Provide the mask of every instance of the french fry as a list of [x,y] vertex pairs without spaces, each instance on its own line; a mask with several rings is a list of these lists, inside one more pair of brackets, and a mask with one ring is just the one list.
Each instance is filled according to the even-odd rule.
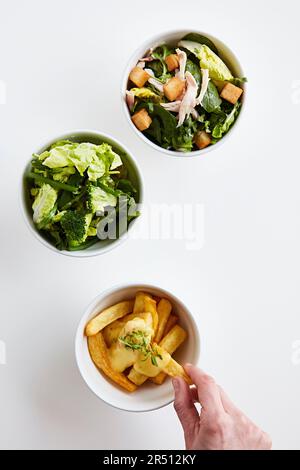
[[156,333],[154,340],[155,342],[159,343],[164,333],[166,325],[172,310],[172,305],[169,301],[169,300],[162,298],[158,304],[157,307],[158,321],[158,325]]
[[175,325],[165,337],[160,341],[159,346],[161,347],[171,355],[172,355],[185,340],[187,336],[187,332],[180,326],[179,325]]
[[164,334],[163,334],[164,336],[168,334],[169,332],[178,321],[178,317],[175,315],[171,314],[169,317],[169,318],[165,327]]
[[[164,337],[159,344],[159,347],[169,354],[172,355],[186,339],[187,335],[186,331],[181,327],[179,325],[175,325],[165,337]],[[149,377],[146,375],[137,372],[133,366],[128,376],[131,381],[137,385],[142,385]],[[165,372],[161,371],[156,376],[149,378],[156,384],[162,384],[167,376]]]
[[147,312],[151,313],[153,322],[152,326],[154,331],[155,336],[158,324],[158,316],[156,308],[156,303],[154,299],[148,294],[143,292],[139,292],[136,294],[136,298],[134,304],[133,313],[137,314],[138,313]]
[[172,377],[179,377],[183,378],[188,385],[192,385],[192,382],[190,378],[186,373],[183,367],[172,358],[164,368],[163,367],[163,372]]
[[136,385],[129,381],[123,373],[119,373],[114,371],[111,367],[106,345],[103,336],[101,332],[97,334],[92,336],[87,337],[89,352],[91,357],[94,363],[98,369],[102,370],[105,375],[120,386],[129,392],[132,392],[136,390]]
[[[186,332],[183,328],[176,324],[165,337],[160,341],[159,345],[171,355],[174,353],[185,340],[187,336]],[[162,371],[156,376],[150,379],[152,382],[158,385],[161,385],[167,377],[166,373]]]
[[149,377],[145,375],[138,372],[132,367],[128,375],[128,379],[136,385],[139,386],[146,382]]
[[114,305],[109,307],[101,312],[96,316],[88,322],[85,332],[87,336],[91,336],[96,334],[103,329],[109,324],[110,324],[116,320],[123,317],[132,311],[134,304],[134,300],[128,300],[126,301],[120,302]]
[[164,372],[162,371],[156,376],[151,378],[151,381],[157,385],[162,385],[165,380],[167,376],[168,375]]
[[103,336],[107,347],[109,347],[118,340],[121,331],[125,324],[125,322],[121,320],[117,320],[112,323],[106,326],[102,331]]
[[151,313],[152,317],[152,322],[153,322],[152,326],[154,333],[154,338],[155,336],[157,331],[158,325],[158,314],[156,308],[156,302],[151,298],[147,296],[145,299],[145,310],[143,311]]

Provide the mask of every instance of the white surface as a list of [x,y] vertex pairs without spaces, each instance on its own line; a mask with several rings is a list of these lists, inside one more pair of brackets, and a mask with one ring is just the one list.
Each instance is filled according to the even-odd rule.
[[166,291],[154,285],[143,285],[134,283],[115,286],[102,293],[89,305],[82,318],[78,327],[76,335],[75,350],[77,364],[83,378],[92,391],[101,399],[106,403],[125,411],[138,412],[153,411],[163,407],[171,403],[174,399],[174,392],[171,380],[166,380],[162,385],[158,387],[148,381],[134,393],[127,393],[103,376],[95,366],[91,358],[85,334],[85,329],[89,320],[108,307],[124,300],[134,298],[138,291],[144,291],[156,296],[163,298],[167,298],[172,304],[172,312],[177,315],[179,319],[179,323],[187,333],[188,338],[175,354],[175,359],[181,364],[189,363],[194,364],[198,363],[200,350],[200,340],[198,328],[193,317],[186,306],[175,296],[170,291]]
[[[157,284],[170,289],[187,303],[198,318],[202,342],[201,366],[214,375],[241,408],[272,435],[275,448],[300,448],[299,426],[300,366],[291,361],[293,342],[300,339],[300,314],[299,281],[300,271],[299,176],[300,164],[298,147],[300,96],[293,88],[300,79],[299,38],[300,4],[294,0],[241,2],[235,0],[168,2],[153,0],[145,7],[139,2],[61,1],[1,1],[0,21],[1,66],[0,80],[6,84],[7,102],[0,105],[1,199],[0,269],[1,279],[0,339],[6,343],[7,366],[0,365],[0,447],[5,448],[179,448],[184,446],[180,428],[172,407],[148,414],[134,415],[115,410],[100,402],[86,387],[76,367],[74,355],[75,330],[86,306],[102,289],[133,279]],[[147,201],[201,202],[205,204],[205,246],[199,251],[187,251],[181,241],[129,241],[107,255],[93,259],[70,259],[50,252],[33,238],[22,220],[17,201],[19,178],[24,164],[34,147],[53,134],[80,127],[95,128],[115,135],[135,153],[144,172]],[[143,144],[129,127],[121,108],[119,91],[123,68],[138,44],[158,31],[189,26],[210,32],[224,41],[238,56],[249,79],[247,110],[238,131],[224,146],[201,159],[169,160]]]

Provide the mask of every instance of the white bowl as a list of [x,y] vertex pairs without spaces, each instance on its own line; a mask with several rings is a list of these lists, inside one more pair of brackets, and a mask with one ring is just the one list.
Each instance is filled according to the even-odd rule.
[[136,127],[132,122],[130,112],[126,103],[126,93],[128,82],[128,78],[131,70],[150,48],[154,48],[164,43],[173,44],[177,44],[179,40],[187,34],[192,33],[197,33],[207,37],[215,44],[219,52],[220,57],[227,65],[236,77],[244,77],[244,73],[238,60],[232,51],[221,41],[210,34],[192,29],[187,29],[183,30],[175,30],[159,34],[145,41],[134,53],[131,57],[125,70],[124,76],[121,87],[121,93],[122,105],[127,119],[135,133],[145,142],[154,149],[161,151],[165,156],[182,157],[195,157],[211,151],[221,146],[237,127],[237,123],[239,122],[245,106],[246,88],[245,83],[243,86],[244,92],[242,98],[243,103],[238,118],[224,137],[217,143],[209,146],[204,149],[187,152],[174,151],[165,149],[154,143],[149,139],[140,131]]
[[176,297],[168,291],[152,285],[136,284],[128,284],[126,285],[116,286],[98,295],[87,308],[78,326],[75,343],[75,351],[77,364],[84,380],[90,389],[102,400],[113,407],[127,411],[136,412],[143,412],[155,410],[170,404],[174,400],[173,389],[171,381],[168,377],[163,385],[158,386],[148,381],[136,391],[132,393],[127,392],[119,387],[108,379],[104,374],[97,369],[92,360],[89,353],[87,343],[87,339],[84,333],[87,322],[103,309],[120,301],[133,298],[137,291],[145,291],[156,296],[168,298],[173,306],[173,312],[179,316],[179,323],[188,333],[188,339],[173,356],[182,364],[189,363],[197,364],[200,352],[200,341],[198,329],[194,319],[192,315],[185,305]]
[[[47,149],[54,143],[60,140],[68,139],[77,142],[89,142],[99,144],[103,142],[109,143],[118,151],[122,152],[122,160],[125,162],[130,178],[137,188],[138,192],[137,202],[142,206],[144,187],[142,175],[136,160],[128,149],[116,139],[107,134],[93,130],[80,129],[66,132],[52,138],[38,147],[33,153],[39,154]],[[43,245],[57,253],[69,256],[82,258],[96,256],[107,252],[115,248],[123,242],[127,237],[128,232],[132,230],[139,220],[141,216],[135,219],[129,224],[127,233],[115,240],[105,240],[97,242],[93,246],[81,251],[75,251],[59,250],[46,239],[43,235],[36,227],[33,221],[32,212],[26,180],[26,174],[30,168],[30,160],[26,165],[22,176],[20,196],[21,210],[25,221],[30,231]]]

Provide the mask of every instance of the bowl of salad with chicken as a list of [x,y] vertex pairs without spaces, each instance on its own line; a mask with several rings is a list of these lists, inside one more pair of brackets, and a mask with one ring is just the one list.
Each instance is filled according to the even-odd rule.
[[143,194],[143,185],[141,173],[133,156],[124,146],[115,139],[105,134],[90,130],[75,130],[56,137],[39,147],[33,154],[23,173],[21,191],[21,206],[24,217],[31,232],[46,246],[62,254],[78,257],[92,256],[102,254],[116,247],[123,240],[139,218]]
[[211,150],[222,143],[236,126],[244,104],[246,79],[239,63],[232,51],[221,41],[205,33],[190,31],[177,31],[160,35],[150,40],[138,49],[132,57],[125,72],[122,89],[122,99],[126,115],[133,128],[143,140],[166,154],[174,156],[195,156]]

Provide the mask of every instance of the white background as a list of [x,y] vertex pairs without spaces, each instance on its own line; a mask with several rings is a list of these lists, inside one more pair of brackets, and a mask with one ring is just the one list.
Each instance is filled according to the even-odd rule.
[[[215,376],[240,407],[272,436],[275,448],[300,448],[299,424],[300,412],[300,365],[292,361],[293,342],[300,339],[300,300],[299,295],[300,251],[299,244],[300,164],[298,147],[300,96],[293,88],[300,79],[299,38],[300,9],[297,0],[243,2],[232,0],[207,2],[201,0],[132,2],[89,0],[76,1],[0,0],[0,79],[6,83],[6,104],[0,105],[0,190],[1,212],[0,255],[1,297],[0,339],[6,343],[7,365],[0,365],[0,448],[98,448],[103,449],[180,448],[184,446],[181,430],[172,407],[147,414],[128,414],[111,408],[100,401],[85,386],[75,364],[74,337],[77,325],[87,304],[102,290],[117,283],[135,280],[154,283],[170,289],[185,301],[197,318],[202,339],[201,367]],[[66,258],[48,250],[32,237],[22,219],[18,205],[19,178],[32,151],[44,140],[71,128],[94,128],[114,135],[126,144],[138,159],[144,175],[148,202],[192,202],[205,204],[205,245],[200,251],[187,251],[183,241],[129,241],[106,255],[91,259]],[[195,159],[170,159],[146,146],[132,131],[121,109],[120,86],[123,70],[130,55],[148,37],[161,31],[185,27],[206,31],[220,38],[236,53],[249,79],[247,107],[238,129],[224,146],[205,156]]]

